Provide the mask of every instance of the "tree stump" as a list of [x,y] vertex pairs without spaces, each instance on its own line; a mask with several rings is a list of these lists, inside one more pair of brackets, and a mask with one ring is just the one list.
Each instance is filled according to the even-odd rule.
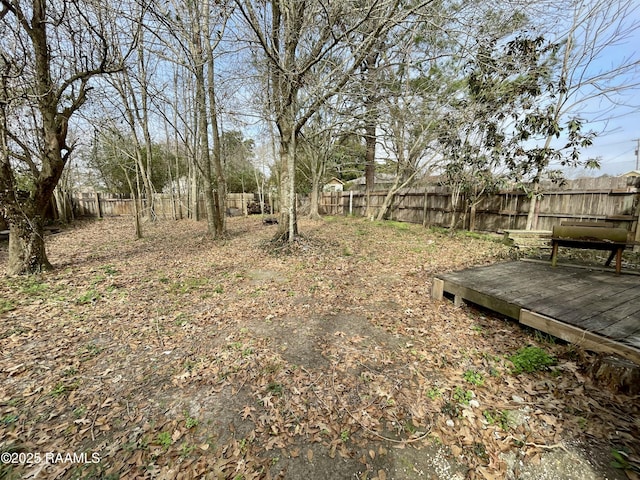
[[640,366],[631,361],[621,357],[612,355],[599,355],[589,368],[589,374],[596,383],[607,388],[616,393],[622,393],[630,395],[636,395],[640,393]]

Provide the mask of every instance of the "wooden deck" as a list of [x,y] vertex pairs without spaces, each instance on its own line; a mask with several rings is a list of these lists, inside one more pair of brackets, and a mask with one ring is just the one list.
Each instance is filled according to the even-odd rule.
[[583,347],[588,350],[616,353],[640,364],[640,276],[632,274],[617,275],[612,271],[563,266],[551,267],[550,263],[542,262],[515,261],[439,275],[434,278],[432,296],[436,299],[442,299],[445,293],[453,295],[455,304],[460,304],[466,300],[513,318],[524,324]]

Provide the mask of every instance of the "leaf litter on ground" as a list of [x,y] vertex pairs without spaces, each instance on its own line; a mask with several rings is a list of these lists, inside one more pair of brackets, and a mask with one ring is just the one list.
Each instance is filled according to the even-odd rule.
[[[56,270],[32,277],[0,277],[0,333],[2,385],[0,392],[0,451],[5,452],[46,452],[98,454],[99,462],[2,463],[0,474],[6,478],[246,478],[380,478],[516,478],[523,465],[542,463],[548,453],[584,451],[595,471],[632,479],[639,467],[639,399],[613,394],[594,385],[584,372],[593,355],[522,328],[513,322],[476,309],[430,299],[433,274],[511,259],[511,249],[495,241],[445,233],[411,225],[331,217],[323,221],[300,221],[303,239],[281,252],[268,247],[276,227],[264,226],[258,218],[229,218],[229,238],[221,242],[205,238],[205,224],[184,220],[145,224],[145,238],[134,241],[132,222],[126,218],[83,221],[48,239],[48,252]],[[554,367],[515,376],[509,358],[525,346],[538,347],[555,359]],[[0,249],[0,270],[6,268],[6,245]]]

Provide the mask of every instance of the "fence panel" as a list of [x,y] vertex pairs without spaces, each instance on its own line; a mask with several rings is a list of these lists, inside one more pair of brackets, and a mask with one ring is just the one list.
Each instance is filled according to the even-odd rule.
[[[553,226],[564,220],[609,221],[632,232],[636,231],[640,212],[640,179],[633,179],[617,177],[572,180],[561,188],[547,185],[547,192],[537,202],[534,230],[551,230]],[[420,189],[408,189],[397,192],[386,218],[400,221],[427,225],[449,227],[454,212],[460,219],[458,226],[468,229],[469,219],[465,198],[461,198],[454,209],[451,204],[452,194],[448,187],[433,185]],[[482,197],[477,206],[476,217],[476,229],[486,231],[497,231],[507,229],[525,229],[531,200],[524,191],[507,190]],[[321,213],[338,214],[335,207],[341,204],[341,214],[364,215],[366,204],[365,192],[360,191],[348,191],[337,194],[325,192],[320,197]],[[374,212],[383,202],[387,192],[375,191],[370,194],[371,205]],[[336,199],[335,195],[341,195],[341,201]]]
[[[547,186],[547,192],[537,201],[535,230],[549,230],[563,220],[607,221],[631,231],[636,231],[640,212],[640,178],[605,177],[571,181],[562,188]],[[431,185],[420,189],[405,189],[395,195],[387,217],[394,220],[427,225],[449,227],[454,212],[464,223],[457,226],[468,228],[469,216],[462,197],[454,209],[451,204],[452,192],[445,186]],[[522,191],[506,190],[482,198],[476,208],[476,226],[477,230],[493,231],[525,228],[531,199]],[[93,193],[73,196],[73,203],[77,216],[133,215],[133,201],[116,195],[98,194]],[[364,216],[366,206],[366,197],[363,191],[347,191],[343,192],[322,192],[319,201],[320,213],[328,215],[347,215]],[[181,208],[177,199],[172,200],[169,195],[156,195],[154,199],[156,214],[162,218],[174,218],[174,209]],[[226,206],[244,211],[245,204],[253,199],[253,194],[237,194],[229,193]],[[384,203],[387,191],[375,191],[369,195],[373,212]],[[201,198],[201,212],[204,212],[204,202]],[[186,212],[186,206],[183,202],[181,211]]]

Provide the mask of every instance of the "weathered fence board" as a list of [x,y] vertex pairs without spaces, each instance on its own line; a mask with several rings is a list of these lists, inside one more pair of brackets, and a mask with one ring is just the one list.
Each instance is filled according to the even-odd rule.
[[[134,215],[133,199],[117,195],[91,193],[75,195],[71,198],[77,216],[92,216],[96,217],[122,215]],[[189,207],[185,198],[180,199],[163,194],[155,194],[154,199],[154,210],[157,217],[164,218],[173,218],[180,210],[185,216]],[[254,193],[228,193],[226,208],[233,208],[244,212],[248,203],[254,200]],[[199,200],[199,212],[205,212],[204,198]],[[144,198],[141,202],[143,206],[147,204]]]
[[[609,177],[603,178],[582,179],[571,181],[561,188],[547,186],[546,192],[537,203],[534,230],[549,230],[564,220],[607,221],[630,232],[636,231],[640,212],[640,178]],[[451,204],[451,191],[446,187],[435,184],[421,188],[405,189],[395,195],[387,218],[398,221],[448,227],[454,214],[458,217],[457,226],[467,228],[469,224],[469,215],[465,200],[461,198],[454,209]],[[486,231],[525,230],[530,200],[524,191],[506,190],[482,198],[476,208],[476,229]],[[114,196],[93,194],[75,195],[73,201],[76,213],[81,216],[118,215],[133,215],[133,200]],[[365,192],[360,191],[322,192],[319,203],[320,214],[364,216],[366,204]],[[154,198],[156,215],[162,218],[173,218],[175,209],[187,214],[188,206],[183,198],[181,203],[167,195],[158,194]],[[251,194],[239,194],[229,193],[226,206],[244,211],[244,206],[255,197]],[[371,205],[374,211],[384,203],[387,191],[375,191],[370,194]],[[204,212],[204,201],[200,199],[200,211]]]
[[[607,178],[581,179],[568,182],[562,189],[551,187],[537,203],[534,229],[549,230],[563,220],[610,221],[617,227],[622,227],[635,232],[640,212],[640,181],[636,179],[611,177]],[[394,220],[428,225],[449,227],[453,213],[459,217],[458,226],[469,227],[469,213],[465,209],[465,201],[462,197],[454,209],[451,204],[451,193],[446,187],[432,185],[421,189],[409,189],[401,191],[395,196],[386,218]],[[476,219],[476,228],[484,231],[513,230],[525,230],[531,200],[524,191],[502,191],[485,197],[477,204]],[[323,193],[320,202],[321,213],[336,215],[347,214],[364,215],[366,203],[365,193],[360,191],[337,193]],[[375,191],[370,194],[371,206],[375,209],[383,203],[386,192]]]

